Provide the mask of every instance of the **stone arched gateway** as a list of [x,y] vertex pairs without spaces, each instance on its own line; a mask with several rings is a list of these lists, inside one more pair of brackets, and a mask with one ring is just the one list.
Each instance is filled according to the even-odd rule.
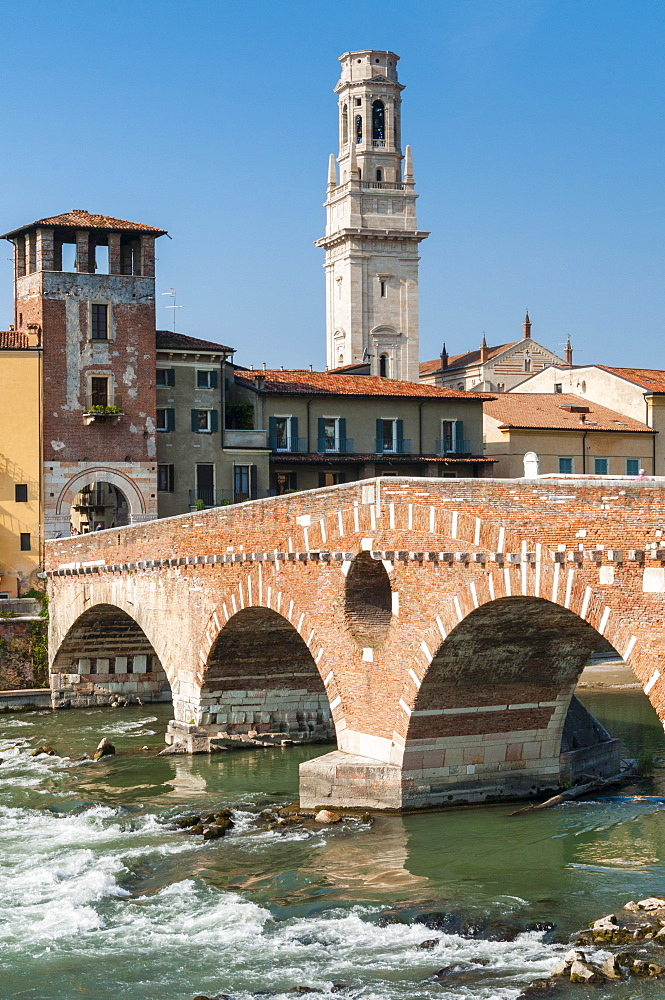
[[[100,602],[142,610],[148,635],[159,637],[176,701],[187,702],[195,725],[202,719],[206,672],[218,636],[236,614],[255,607],[267,608],[287,619],[309,649],[326,691],[337,734],[338,751],[301,766],[301,796],[306,803],[400,808],[444,802],[438,781],[437,768],[465,768],[464,785],[453,790],[454,799],[488,795],[480,763],[451,764],[424,755],[442,748],[417,746],[420,712],[439,712],[449,718],[498,715],[506,703],[514,739],[504,741],[504,759],[495,761],[496,795],[507,772],[529,772],[532,741],[514,734],[536,731],[516,728],[521,711],[537,702],[492,697],[498,682],[491,665],[468,674],[464,693],[425,679],[449,668],[459,636],[472,643],[486,627],[498,628],[512,606],[513,623],[532,615],[559,635],[578,633],[580,654],[587,637],[578,620],[611,643],[633,669],[660,718],[665,720],[665,610],[665,487],[659,482],[425,480],[393,477],[267,499],[47,544],[47,571],[55,614],[51,627],[55,649],[81,610]],[[539,699],[537,709],[562,716],[575,668],[570,665],[556,696]],[[525,678],[507,671],[505,682],[521,700]],[[532,665],[551,656],[552,644],[537,655],[538,637],[534,631]],[[506,766],[522,743],[521,767]],[[362,597],[364,578],[373,582],[369,602]],[[466,736],[495,739],[495,732],[466,732]],[[440,699],[425,705],[428,690]],[[555,768],[556,746],[548,766]]]
[[154,511],[148,511],[145,497],[138,486],[130,477],[120,470],[104,466],[88,467],[69,479],[62,488],[55,501],[55,513],[50,517],[49,530],[54,535],[64,537],[69,534],[70,518],[70,510],[81,490],[90,485],[99,485],[107,483],[117,488],[127,500],[129,524],[138,523],[155,517]]

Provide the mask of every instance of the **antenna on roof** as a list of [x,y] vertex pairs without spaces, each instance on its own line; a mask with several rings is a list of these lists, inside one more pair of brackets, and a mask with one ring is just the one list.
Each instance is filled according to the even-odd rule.
[[179,308],[184,308],[181,306],[176,304],[176,291],[173,287],[167,292],[160,293],[163,295],[171,296],[172,300],[172,305],[166,305],[165,308],[173,309],[173,332],[176,333],[176,310]]

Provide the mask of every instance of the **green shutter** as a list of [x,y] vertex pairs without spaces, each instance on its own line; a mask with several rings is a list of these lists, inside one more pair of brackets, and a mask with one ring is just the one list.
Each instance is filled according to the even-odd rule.
[[214,408],[211,412],[211,421],[210,426],[213,433],[218,431],[218,411]]
[[396,419],[396,450],[399,454],[403,452],[403,419]]
[[325,452],[325,419],[320,417],[319,416],[317,427],[318,425],[317,442],[317,451],[321,452]]
[[175,431],[175,408],[167,408],[166,413],[166,427],[168,431]]
[[383,453],[383,420],[380,418],[376,418],[376,449],[377,453]]
[[273,416],[269,416],[269,447],[274,450],[277,446],[276,437],[276,428],[277,418]]
[[250,499],[256,499],[258,496],[257,469],[257,465],[250,465],[249,469],[250,475]]
[[346,453],[346,418],[340,416],[338,423],[339,434],[340,444],[340,450]]
[[167,385],[171,387],[175,385],[175,368],[171,368],[167,370]]
[[290,417],[291,437],[292,441],[291,450],[294,451],[298,451],[298,444],[297,440],[298,436],[298,418],[294,416]]
[[216,370],[211,370],[209,377],[209,382],[210,388],[216,389],[218,386],[218,374]]
[[193,432],[198,432],[199,427],[198,422],[198,413],[199,413],[198,409],[191,409],[191,428]]
[[464,426],[462,420],[455,420],[455,449],[456,453],[462,452],[464,448],[463,440],[464,436]]

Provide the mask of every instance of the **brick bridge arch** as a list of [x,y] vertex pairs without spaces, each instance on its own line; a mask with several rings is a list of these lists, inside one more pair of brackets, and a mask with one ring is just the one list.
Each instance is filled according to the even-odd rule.
[[[534,614],[562,635],[578,621],[609,641],[631,666],[660,717],[665,720],[665,688],[661,676],[665,650],[663,599],[665,592],[665,489],[660,482],[436,480],[395,477],[315,490],[47,543],[47,569],[54,610],[51,635],[54,652],[75,619],[71,609],[103,602],[142,608],[147,633],[161,643],[166,671],[173,670],[174,700],[182,699],[201,733],[213,733],[216,722],[203,722],[206,667],[217,639],[236,615],[249,608],[264,608],[287,620],[310,652],[326,691],[335,724],[339,751],[301,766],[301,795],[306,802],[389,806],[422,805],[444,800],[424,749],[415,745],[417,712],[483,708],[504,702],[441,704],[430,710],[417,703],[429,671],[447,657],[457,627],[468,639],[503,606]],[[471,761],[454,795],[487,794],[487,780]],[[494,768],[495,792],[509,768]],[[530,780],[541,765],[527,765],[521,769]],[[366,573],[368,601],[358,600]],[[512,609],[512,629],[518,628],[519,615]],[[557,706],[563,711],[565,683]],[[534,741],[515,738],[510,745]]]

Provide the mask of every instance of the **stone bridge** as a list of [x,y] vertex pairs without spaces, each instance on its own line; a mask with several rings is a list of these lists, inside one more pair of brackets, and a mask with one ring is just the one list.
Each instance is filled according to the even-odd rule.
[[221,733],[279,733],[300,738],[336,739],[338,749],[301,765],[301,798],[304,804],[405,808],[529,795],[560,786],[573,772],[611,766],[592,759],[598,748],[570,737],[572,694],[588,654],[607,642],[628,662],[660,717],[665,720],[664,618],[665,566],[665,488],[662,483],[600,480],[446,480],[387,477],[204,511],[47,543],[47,572],[51,600],[50,647],[53,705],[107,704],[117,696],[174,702],[167,740],[193,751],[211,749]]

